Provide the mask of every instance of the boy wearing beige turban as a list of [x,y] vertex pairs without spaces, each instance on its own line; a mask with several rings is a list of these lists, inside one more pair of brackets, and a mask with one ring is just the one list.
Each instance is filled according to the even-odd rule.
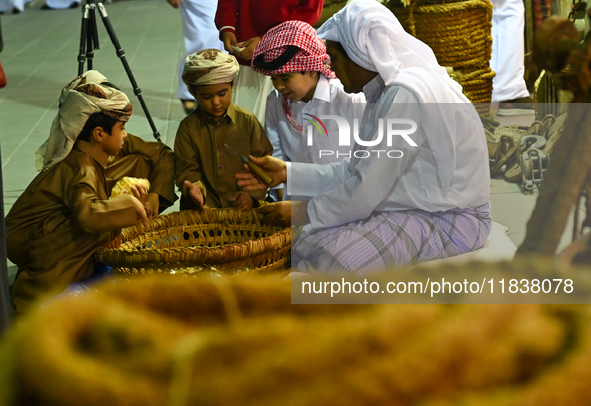
[[134,190],[134,195],[126,194],[113,199],[109,199],[105,175],[108,157],[118,153],[126,136],[125,125],[132,113],[132,106],[124,93],[110,87],[94,83],[86,83],[69,90],[52,125],[50,136],[36,154],[43,170],[31,183],[15,203],[6,218],[7,250],[9,259],[19,267],[12,293],[12,299],[17,314],[21,314],[29,308],[33,300],[46,292],[63,290],[69,283],[86,279],[92,275],[94,267],[93,254],[101,246],[109,242],[119,229],[147,220],[146,207],[147,191],[141,187]]
[[[148,201],[155,216],[174,204],[177,199],[174,182],[174,154],[171,148],[161,142],[146,141],[135,135],[127,133],[123,146],[118,154],[109,157],[105,175],[107,179],[108,190],[112,191],[118,181],[125,177],[140,178],[148,179],[150,186],[148,196]],[[108,79],[102,74],[95,70],[89,70],[76,78],[63,88],[59,99],[61,104],[70,90],[80,85],[90,82],[100,84],[108,84]],[[38,162],[38,170],[41,169],[42,162]]]
[[230,208],[247,209],[258,205],[258,201],[264,199],[266,190],[246,192],[236,184],[235,174],[244,170],[240,159],[230,148],[245,156],[251,155],[258,157],[272,154],[273,149],[261,125],[252,113],[237,106],[231,102],[233,83],[239,69],[236,58],[216,49],[207,49],[188,56],[183,71],[183,80],[199,106],[181,122],[175,140],[174,150],[176,157],[176,180],[182,194],[180,205],[181,210],[207,208]]

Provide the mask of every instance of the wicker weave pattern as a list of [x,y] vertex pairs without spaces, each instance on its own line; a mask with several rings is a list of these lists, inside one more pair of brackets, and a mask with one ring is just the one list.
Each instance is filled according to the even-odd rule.
[[436,55],[441,65],[459,68],[482,66],[489,62],[492,50],[491,24],[492,14],[492,3],[484,0],[470,0],[461,2],[436,5],[427,5],[404,8],[396,8],[395,13],[405,29],[431,47]]
[[[424,4],[432,2],[424,0],[413,1],[410,7],[400,7],[398,3],[392,0],[389,7],[397,17],[406,31],[424,42],[432,48],[440,65],[453,67],[457,80],[463,87],[464,94],[474,103],[490,103],[492,95],[492,79],[495,74],[490,68],[489,63],[492,51],[491,23],[492,17],[492,3],[487,0],[472,0],[453,2],[446,2],[442,4]],[[482,106],[478,113],[482,115],[490,114],[490,108]]]
[[148,227],[138,225],[124,229],[106,248],[98,251],[95,255],[96,261],[115,267],[119,272],[130,273],[176,273],[180,268],[185,272],[195,267],[213,267],[224,274],[233,274],[239,271],[270,272],[284,269],[291,244],[291,232],[289,228],[283,229],[266,225],[261,222],[262,217],[255,210],[243,211],[228,209],[215,209],[202,212],[192,211],[177,212],[149,219]]

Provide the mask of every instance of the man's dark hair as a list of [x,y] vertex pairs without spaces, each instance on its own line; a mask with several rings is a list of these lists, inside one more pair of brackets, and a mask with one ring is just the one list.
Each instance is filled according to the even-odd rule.
[[336,49],[341,55],[347,59],[351,60],[349,56],[344,48],[340,42],[331,41]]
[[103,130],[109,134],[111,134],[112,129],[119,120],[108,116],[102,112],[98,112],[91,115],[88,119],[80,133],[76,139],[89,142],[91,141],[92,133],[93,129],[100,126]]

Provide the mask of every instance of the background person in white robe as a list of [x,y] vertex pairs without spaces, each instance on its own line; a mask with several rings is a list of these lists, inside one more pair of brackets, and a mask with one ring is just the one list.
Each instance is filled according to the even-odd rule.
[[12,11],[14,15],[23,11],[25,7],[25,3],[29,2],[31,0],[0,0],[0,12],[5,12]]
[[81,1],[79,0],[47,0],[45,1],[46,5],[41,8],[46,9],[61,9],[76,8],[80,5]]
[[[334,70],[348,92],[363,91],[368,102],[361,125],[360,138],[365,143],[377,142],[371,149],[383,151],[380,158],[366,146],[355,145],[353,158],[327,165],[289,163],[270,157],[252,159],[272,176],[275,184],[287,181],[286,194],[294,200],[304,200],[289,206],[287,201],[260,207],[267,221],[282,223],[291,216],[294,224],[306,224],[300,237],[292,248],[292,266],[306,272],[336,273],[346,271],[360,274],[393,266],[406,266],[417,262],[456,255],[480,248],[486,240],[491,226],[489,203],[490,183],[486,142],[482,125],[476,112],[457,84],[437,62],[432,50],[428,46],[406,33],[396,18],[387,8],[372,0],[355,0],[328,20],[318,31],[318,37],[326,39]],[[402,118],[415,121],[417,129],[411,136],[412,143],[397,140],[389,146],[385,137],[380,138],[378,126],[379,119]],[[238,174],[239,185],[248,188],[265,187],[248,174]],[[402,152],[397,160],[384,155]]]
[[524,77],[525,70],[524,65],[524,56],[525,52],[524,41],[525,10],[523,0],[491,0],[493,4],[492,35],[493,40],[490,64],[492,70],[496,72],[493,82],[492,103],[500,103],[498,115],[506,115],[534,114],[532,107],[532,101]]
[[217,8],[217,0],[167,0],[172,7],[180,9],[183,25],[184,49],[184,55],[178,66],[179,76],[179,84],[177,92],[177,96],[181,101],[187,115],[193,110],[195,103],[195,98],[191,95],[182,79],[182,74],[185,63],[186,57],[199,51],[205,49],[216,49],[223,50],[223,44],[219,38],[219,33],[215,24],[214,19]]

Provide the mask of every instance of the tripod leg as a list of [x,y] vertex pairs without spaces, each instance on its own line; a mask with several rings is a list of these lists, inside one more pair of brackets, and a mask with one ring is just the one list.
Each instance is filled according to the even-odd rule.
[[82,11],[82,18],[80,40],[80,47],[78,57],[78,76],[82,75],[84,71],[84,65],[86,61],[87,28],[89,19],[89,5],[85,5]]
[[92,70],[93,68],[93,57],[94,59],[93,42],[92,35],[90,35],[90,25],[87,26],[88,31],[86,34],[86,54],[87,66],[87,70]]
[[87,34],[86,32],[87,40],[86,56],[88,63],[88,70],[92,70],[93,66],[94,50],[100,49],[98,37],[98,31],[97,27],[95,10],[96,8],[94,4],[90,4],[89,18],[87,26]]
[[120,58],[126,72],[132,85],[135,94],[138,98],[146,115],[156,140],[161,141],[160,134],[156,128],[140,90],[136,82],[130,67],[125,57],[125,53],[122,49],[116,34],[108,16],[105,8],[103,4],[99,2],[97,5],[102,19],[109,36],[116,50],[116,54]]

